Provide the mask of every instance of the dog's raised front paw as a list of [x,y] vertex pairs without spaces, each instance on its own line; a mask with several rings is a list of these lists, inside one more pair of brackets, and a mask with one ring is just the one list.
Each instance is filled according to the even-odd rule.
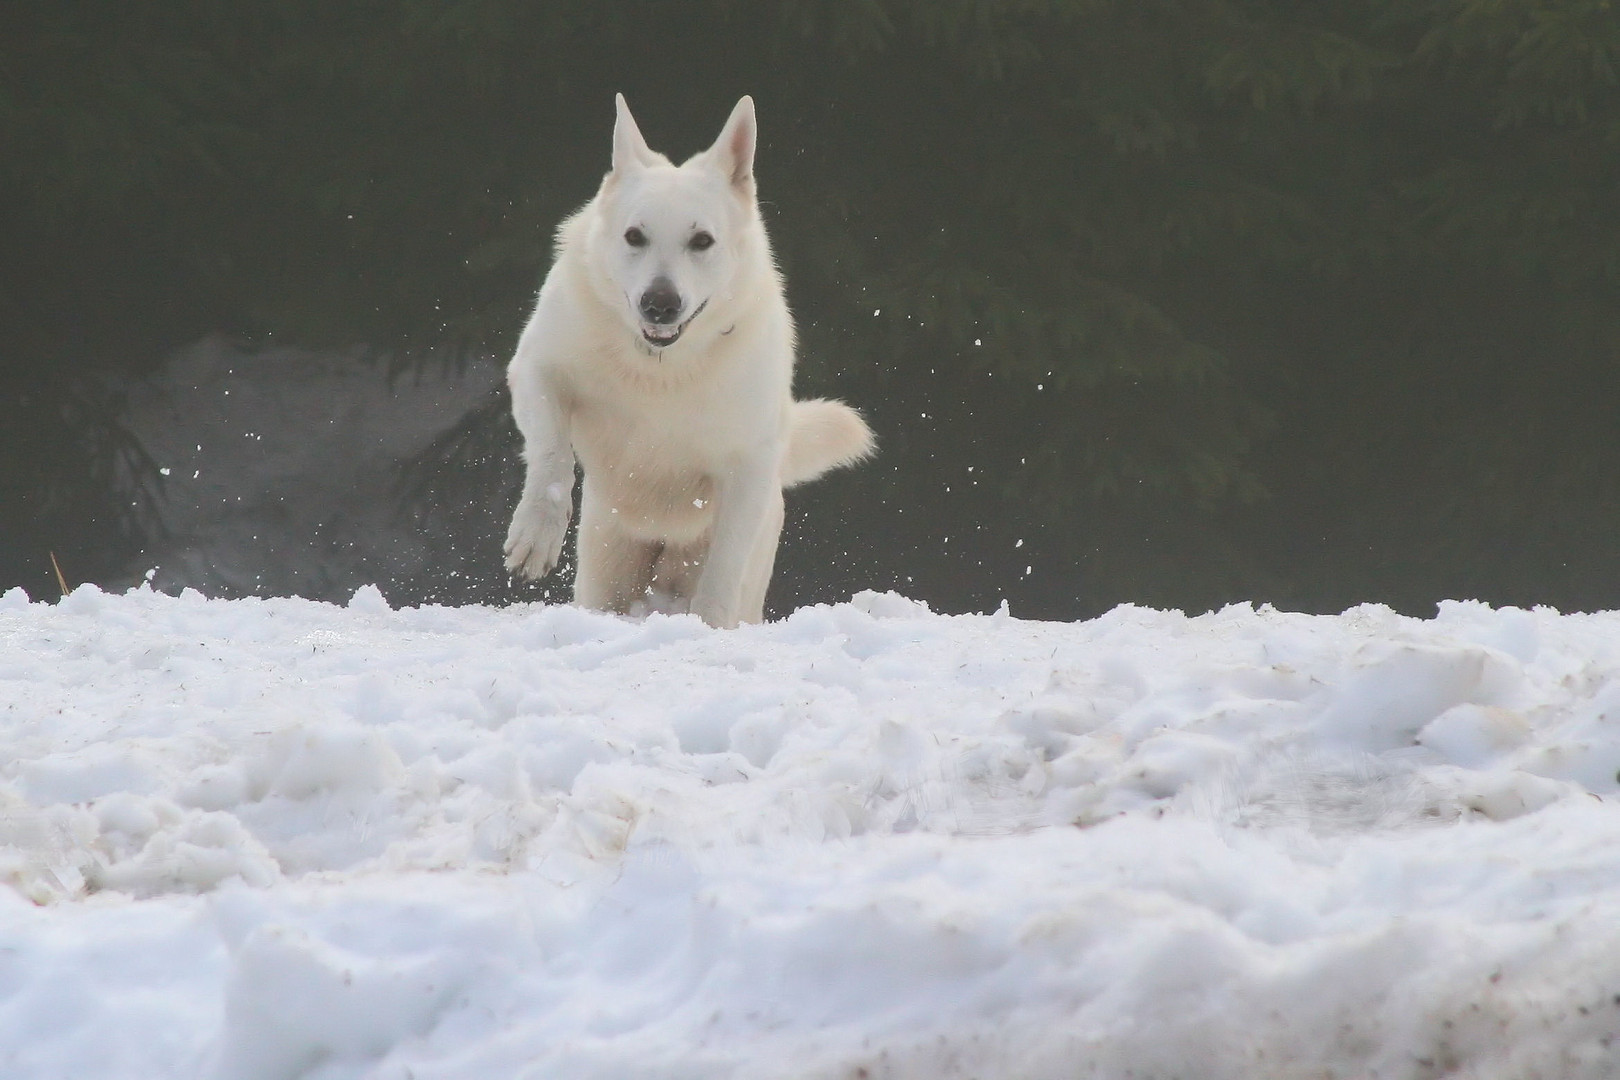
[[523,500],[514,514],[504,547],[506,569],[516,575],[537,580],[549,574],[559,560],[570,517],[568,508],[554,500]]

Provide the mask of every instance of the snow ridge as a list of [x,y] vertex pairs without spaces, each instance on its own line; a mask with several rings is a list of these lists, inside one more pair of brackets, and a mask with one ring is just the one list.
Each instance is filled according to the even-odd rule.
[[81,587],[56,605],[0,596],[0,1070],[7,1077],[387,1078],[538,1077],[1116,1078],[1612,1078],[1620,1053],[1620,614],[1568,615],[1450,602],[1428,621],[1369,606],[1326,618],[1240,605],[1198,617],[1126,607],[1074,625],[934,614],[905,597],[868,593],[742,631],[714,632],[686,615],[630,620],[563,607],[393,609],[371,588],[344,607],[294,599],[219,600]]

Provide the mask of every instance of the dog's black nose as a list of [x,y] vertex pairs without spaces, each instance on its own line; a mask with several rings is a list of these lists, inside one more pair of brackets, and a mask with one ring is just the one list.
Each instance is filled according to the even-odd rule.
[[647,322],[658,325],[666,325],[674,322],[681,311],[682,303],[681,298],[672,283],[666,278],[656,278],[642,296],[639,302],[640,313]]

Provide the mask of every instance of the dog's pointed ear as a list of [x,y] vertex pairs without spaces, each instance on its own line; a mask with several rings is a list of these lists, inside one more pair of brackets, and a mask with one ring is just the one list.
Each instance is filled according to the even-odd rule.
[[746,95],[739,100],[710,152],[716,165],[732,184],[739,187],[752,183],[754,158],[757,140],[757,129],[753,99]]
[[612,169],[616,174],[650,165],[657,157],[647,145],[630,111],[624,96],[616,93],[616,120],[613,139]]

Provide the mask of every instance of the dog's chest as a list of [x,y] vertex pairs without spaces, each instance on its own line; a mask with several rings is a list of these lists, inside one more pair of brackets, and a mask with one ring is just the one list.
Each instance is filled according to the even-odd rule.
[[574,447],[585,473],[587,487],[616,518],[619,526],[632,534],[655,538],[691,538],[703,532],[712,516],[716,480],[725,467],[727,441],[715,438],[724,426],[705,422],[701,415],[658,409],[635,409],[620,401],[580,407],[573,422]]
[[680,476],[714,476],[741,458],[773,450],[779,439],[784,401],[791,396],[786,386],[774,386],[764,371],[747,365],[711,361],[703,376],[664,385],[652,379],[625,378],[601,370],[577,382],[572,419],[574,447],[585,470],[606,469],[623,474],[632,471]]
[[573,446],[586,473],[604,479],[611,474],[621,479],[663,477],[694,477],[711,474],[717,464],[713,446],[678,426],[649,422],[647,417],[587,411],[575,420]]

